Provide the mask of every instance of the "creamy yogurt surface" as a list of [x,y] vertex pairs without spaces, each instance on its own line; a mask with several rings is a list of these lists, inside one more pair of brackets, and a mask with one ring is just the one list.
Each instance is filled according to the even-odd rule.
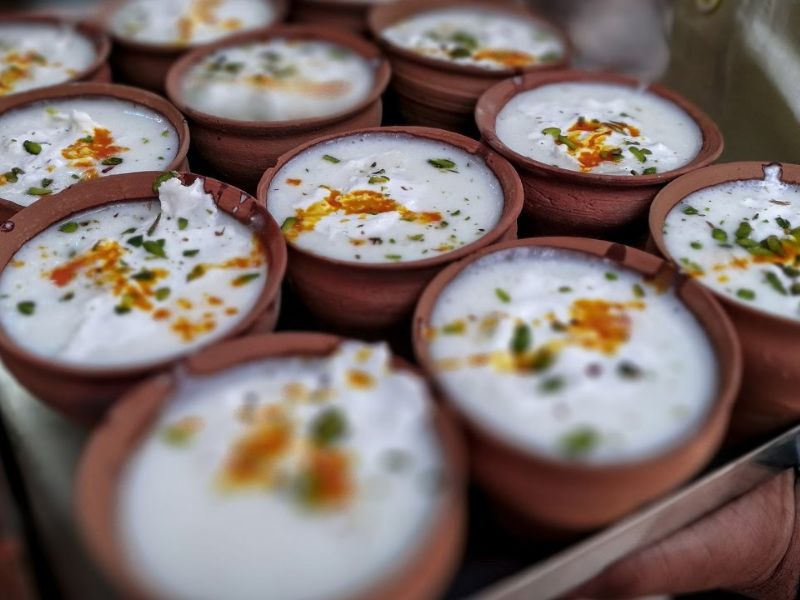
[[503,143],[515,152],[543,163],[572,171],[610,175],[651,175],[677,169],[692,161],[700,150],[704,138],[696,122],[679,106],[653,93],[623,85],[580,82],[565,82],[545,85],[517,94],[499,112],[496,119],[496,134]]
[[439,507],[444,485],[442,455],[433,427],[430,398],[421,378],[390,368],[388,347],[347,341],[328,358],[275,358],[258,361],[212,376],[185,380],[133,455],[124,472],[117,496],[120,533],[128,557],[139,576],[163,597],[192,599],[333,598],[354,597],[402,566],[419,546]]
[[664,450],[698,428],[715,399],[717,380],[715,356],[704,330],[671,290],[665,290],[611,261],[571,251],[548,248],[529,247],[498,251],[471,264],[446,286],[435,305],[427,334],[430,353],[435,365],[436,377],[455,404],[475,421],[501,439],[535,454],[593,463],[613,463],[640,459]]
[[202,112],[226,118],[249,121],[284,121],[333,115],[353,108],[368,97],[373,87],[377,62],[366,59],[354,51],[340,45],[318,40],[295,40],[276,38],[268,41],[224,48],[210,54],[188,71],[182,82],[182,90],[188,106]]
[[422,12],[400,21],[386,28],[381,34],[386,40],[398,46],[434,59],[489,69],[523,68],[562,60],[566,50],[563,41],[555,31],[533,20],[500,11],[479,8],[457,7]]
[[263,0],[130,0],[115,12],[110,19],[110,27],[117,36],[141,43],[164,45],[188,46],[211,42],[238,32],[269,26],[278,16],[273,3]]
[[97,55],[93,42],[73,28],[67,25],[15,22],[0,24],[0,97],[14,93],[62,83],[73,78],[86,69],[93,63]]
[[779,317],[800,320],[800,186],[781,181],[780,166],[765,167],[765,179],[734,181],[711,186],[690,194],[674,207],[665,220],[663,235],[667,249],[684,271],[730,299]]
[[172,358],[225,335],[253,308],[264,286],[267,274],[266,255],[262,243],[250,228],[218,209],[198,178],[190,187],[173,178],[160,185],[158,200],[114,203],[77,214],[52,226],[28,241],[0,273],[0,325],[16,344],[34,354],[62,364],[99,368],[135,365]]
[[163,170],[174,160],[180,144],[177,132],[166,117],[140,104],[110,97],[87,97],[71,99],[57,99],[31,104],[0,115],[0,197],[26,206],[45,196],[57,193],[77,183],[105,176],[140,171]]
[[299,248],[315,254],[339,260],[368,263],[402,262],[431,258],[457,249],[481,238],[498,223],[505,199],[500,182],[483,160],[449,144],[404,134],[371,133],[347,136],[313,146],[284,165],[276,174],[267,193],[268,209],[281,227],[287,240]]

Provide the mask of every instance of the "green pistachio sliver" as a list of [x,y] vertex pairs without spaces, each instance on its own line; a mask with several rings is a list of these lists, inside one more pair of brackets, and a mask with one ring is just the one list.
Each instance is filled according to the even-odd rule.
[[184,250],[182,254],[185,257],[191,257],[195,256],[199,253],[199,249],[192,249],[188,250]]
[[129,306],[123,305],[118,305],[114,307],[114,312],[118,315],[123,315],[127,314],[131,312],[131,308]]
[[645,153],[640,148],[633,146],[629,146],[628,149],[631,154],[640,162],[642,163],[646,162],[647,158]]
[[27,189],[27,194],[37,196],[43,196],[52,194],[52,190],[44,188],[38,187],[31,187]]
[[320,447],[328,447],[334,445],[340,441],[347,433],[348,428],[346,419],[343,413],[336,408],[330,407],[315,416],[310,425],[310,430],[311,438],[316,445]]
[[532,343],[532,335],[530,327],[526,323],[521,323],[516,325],[509,347],[512,353],[517,354],[522,354],[528,350]]
[[502,302],[507,303],[511,303],[511,297],[509,293],[505,290],[501,288],[496,288],[495,293],[496,297]]
[[101,164],[105,166],[115,166],[123,163],[123,158],[119,157],[110,157],[101,161]]
[[612,272],[606,272],[605,274],[605,278],[610,281],[614,281],[618,280],[618,276],[616,273]]
[[128,239],[126,242],[128,244],[135,247],[141,247],[144,239],[142,235],[138,235]]
[[441,329],[443,334],[448,335],[460,335],[465,332],[466,328],[464,321],[460,320],[457,320],[450,323],[445,324]]
[[736,239],[736,244],[744,248],[749,248],[757,246],[758,244],[757,242],[747,237],[745,237]]
[[159,213],[152,224],[150,226],[147,231],[147,235],[149,236],[153,236],[159,224],[161,219],[162,213]]
[[248,273],[239,276],[233,279],[232,284],[238,287],[246,284],[260,277],[260,273]]
[[586,456],[594,450],[601,440],[599,433],[593,428],[589,426],[580,426],[563,435],[559,441],[558,445],[562,454],[570,458],[578,458]]
[[745,288],[741,288],[737,290],[736,295],[738,298],[749,301],[755,299],[756,295],[754,291],[750,289]]
[[472,50],[463,46],[458,46],[453,48],[448,51],[448,55],[452,58],[456,59],[457,58],[466,58],[472,56]]
[[171,292],[170,287],[164,287],[158,288],[155,292],[155,297],[157,301],[162,301],[168,298]]
[[796,283],[794,283],[791,285],[789,290],[791,295],[795,296],[800,295],[800,282]]
[[297,217],[287,217],[283,222],[281,226],[281,231],[286,232],[292,229],[297,221]]
[[331,155],[327,154],[323,155],[322,159],[328,162],[335,164],[337,164],[341,162],[341,160]]
[[456,164],[452,160],[444,158],[438,158],[436,159],[428,159],[428,163],[438,169],[451,170],[455,168]]
[[692,241],[690,244],[691,247],[696,250],[701,250],[703,247],[702,243],[701,243],[697,241]]
[[541,382],[539,386],[540,392],[547,393],[554,393],[559,391],[565,387],[566,383],[565,378],[558,376],[552,376],[554,377],[549,377]]
[[44,188],[49,188],[52,183],[53,183],[53,179],[49,178],[43,178],[41,181],[41,187]]
[[188,227],[189,223],[187,219],[183,217],[179,217],[177,221],[178,223],[178,229],[180,230],[184,230]]
[[555,138],[557,138],[561,136],[561,131],[559,128],[555,127],[547,127],[541,131],[542,134],[549,135]]
[[474,50],[478,48],[479,44],[478,40],[472,35],[467,32],[463,31],[456,31],[451,37],[452,41],[457,43],[469,49]]
[[78,230],[79,226],[77,222],[68,222],[63,224],[59,227],[59,231],[65,233],[73,233]]
[[688,205],[687,205],[683,207],[682,212],[687,215],[695,215],[700,214],[698,210],[692,206]]
[[386,259],[394,261],[398,261],[402,259],[402,255],[392,254],[386,254],[385,257]]
[[623,361],[617,365],[617,372],[620,377],[627,379],[636,379],[642,376],[642,370],[638,366],[633,363],[629,361]]
[[35,311],[36,304],[32,301],[22,301],[17,304],[17,308],[18,312],[24,315],[29,316],[33,315]]
[[142,242],[143,248],[149,253],[157,257],[162,258],[167,258],[166,254],[163,247],[163,240],[153,241],[155,240],[146,240]]
[[635,283],[632,288],[634,296],[638,298],[642,298],[642,297],[646,296],[645,291],[641,284]]
[[29,140],[24,140],[23,145],[24,149],[30,154],[37,155],[41,153],[42,147],[40,143]]
[[155,272],[143,269],[136,273],[131,276],[134,280],[139,281],[152,281],[155,277]]
[[722,229],[718,228],[713,228],[711,234],[713,239],[722,242],[728,242],[728,236],[726,232]]
[[735,236],[737,240],[749,238],[753,230],[749,222],[745,221],[741,221],[736,229]]
[[163,183],[168,180],[174,178],[178,178],[179,174],[174,171],[162,172],[158,177],[156,177],[153,183],[153,191],[158,194],[158,190]]
[[779,227],[780,227],[785,230],[790,230],[791,228],[791,223],[787,220],[786,219],[781,217],[777,217],[775,220]]
[[771,272],[765,272],[765,278],[766,282],[777,292],[782,295],[787,295],[788,293],[785,287],[779,278],[775,273]]
[[770,251],[777,255],[782,256],[784,255],[784,249],[780,239],[776,236],[772,235],[765,239],[766,246]]
[[368,181],[368,183],[372,185],[376,184],[380,184],[387,183],[391,180],[388,177],[384,176],[371,176]]
[[642,175],[652,175],[657,174],[657,167],[653,166],[645,168],[642,172]]
[[415,234],[413,235],[409,235],[408,234],[407,239],[411,241],[424,241],[424,234]]

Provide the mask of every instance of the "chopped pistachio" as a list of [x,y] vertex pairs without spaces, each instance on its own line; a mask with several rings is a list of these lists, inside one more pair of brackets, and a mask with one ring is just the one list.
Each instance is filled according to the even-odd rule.
[[28,316],[34,314],[36,305],[34,301],[22,301],[17,304],[17,310],[22,314]]
[[787,295],[787,291],[785,287],[777,275],[773,272],[765,272],[765,280],[774,290],[782,295]]
[[515,354],[522,354],[528,350],[532,343],[532,335],[530,327],[526,323],[521,323],[516,325],[510,344],[510,351]]
[[166,254],[163,247],[164,245],[164,240],[160,240],[156,241],[152,240],[146,240],[142,242],[142,245],[147,252],[157,257],[162,258],[167,258]]
[[431,165],[439,169],[451,170],[455,168],[456,164],[452,160],[443,158],[436,159],[429,159],[428,162]]
[[728,236],[726,232],[722,229],[718,228],[713,228],[711,234],[713,239],[721,242],[725,242],[728,240]]
[[52,190],[44,188],[38,187],[29,187],[26,194],[38,196],[43,196],[52,194]]
[[553,376],[545,379],[541,382],[539,386],[539,390],[544,393],[553,393],[558,391],[562,389],[566,384],[565,378],[558,376]]
[[123,163],[123,158],[119,157],[110,157],[101,161],[101,164],[107,166],[115,166]]
[[26,140],[22,143],[24,148],[29,154],[36,155],[40,154],[42,149],[41,144],[30,140]]
[[323,160],[336,164],[341,162],[341,160],[331,155],[327,154],[324,154],[322,158]]
[[155,292],[155,297],[157,301],[162,301],[168,298],[171,292],[170,287],[164,287],[158,288]]
[[199,253],[199,249],[191,249],[189,250],[184,250],[182,254],[183,254],[184,257],[191,257],[195,256]]
[[141,247],[144,239],[142,235],[138,235],[128,239],[126,243],[132,246],[137,247]]
[[689,205],[686,205],[682,210],[683,213],[687,215],[696,215],[700,212],[697,209]]
[[737,290],[736,295],[739,298],[745,300],[751,300],[755,299],[756,295],[754,291],[750,289],[745,288],[741,288]]
[[333,445],[340,441],[346,435],[348,427],[346,419],[343,413],[336,408],[331,407],[319,413],[311,422],[311,438],[317,446],[326,447]]
[[605,278],[610,281],[614,281],[618,280],[618,276],[616,273],[612,272],[606,272],[605,274]]
[[284,232],[291,230],[297,221],[297,217],[287,217],[283,222],[281,226],[281,231]]
[[509,293],[505,290],[501,288],[495,288],[495,294],[499,300],[505,303],[511,303],[511,297]]
[[242,286],[260,277],[260,273],[246,273],[248,274],[243,274],[237,277],[232,280],[232,285],[237,287]]
[[595,429],[589,426],[580,426],[563,435],[559,441],[559,446],[561,453],[570,458],[577,458],[585,456],[593,451],[600,441],[600,435]]
[[187,219],[183,217],[179,217],[177,221],[179,230],[185,230],[188,226],[189,222]]
[[78,230],[79,225],[75,222],[67,222],[59,227],[59,231],[65,233],[73,233]]
[[156,194],[161,184],[170,179],[179,177],[178,173],[174,171],[167,171],[169,172],[164,172],[155,178],[153,185],[153,190]]

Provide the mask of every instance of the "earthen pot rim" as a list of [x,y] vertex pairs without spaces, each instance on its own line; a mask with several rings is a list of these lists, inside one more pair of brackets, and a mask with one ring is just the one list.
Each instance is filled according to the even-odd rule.
[[[690,194],[709,187],[730,182],[764,179],[764,168],[775,165],[781,167],[781,180],[786,181],[786,170],[794,171],[792,184],[800,185],[800,165],[782,162],[750,161],[738,161],[712,165],[696,170],[677,179],[666,186],[656,195],[650,208],[649,219],[650,234],[660,254],[675,265],[677,262],[667,248],[663,237],[663,226],[667,216],[677,204]],[[773,321],[800,333],[800,320],[769,313],[734,299],[705,285],[701,280],[696,282],[724,304],[755,318]],[[689,192],[683,192],[679,189],[689,184],[691,188]],[[663,210],[663,216],[657,214]]]
[[[118,10],[131,0],[113,0],[100,8],[101,12],[98,20],[110,39],[118,46],[140,52],[177,57],[189,52],[229,39],[239,33],[227,35],[210,42],[203,42],[184,45],[176,43],[156,43],[137,40],[116,33],[111,26],[111,20]],[[269,23],[256,29],[248,30],[248,32],[263,31],[284,21],[288,12],[288,6],[289,0],[261,0],[265,3],[271,4],[276,11],[274,19]]]
[[[135,202],[153,200],[157,197],[152,188],[154,180],[163,173],[156,171],[124,174],[94,180],[68,189],[56,196],[36,203],[19,212],[7,221],[16,224],[10,232],[0,231],[4,243],[0,245],[0,276],[20,247],[56,223],[74,214],[118,202]],[[266,282],[254,305],[237,323],[232,329],[210,344],[218,343],[236,336],[250,328],[279,295],[287,264],[286,246],[279,227],[252,195],[218,180],[187,172],[178,174],[184,184],[200,179],[204,181],[206,188],[214,197],[219,209],[235,218],[238,216],[220,205],[215,195],[230,190],[240,198],[247,198],[262,224],[251,225],[251,229],[264,233],[264,244],[268,265]],[[176,364],[199,349],[194,348],[170,357],[134,363],[128,366],[93,367],[70,364],[40,355],[17,344],[0,325],[0,353],[11,356],[20,361],[34,366],[46,373],[57,373],[65,376],[99,380],[134,377]]]
[[[165,171],[175,170],[182,167],[189,151],[190,141],[190,132],[186,120],[178,109],[164,97],[141,88],[111,83],[77,82],[50,87],[39,88],[0,98],[0,118],[8,112],[41,102],[94,97],[103,97],[136,103],[162,115],[174,128],[178,137],[178,146],[175,157],[166,167]],[[83,185],[87,182],[79,182],[53,195],[50,198],[59,198],[66,190]],[[2,188],[0,188],[0,200],[8,203],[20,211],[24,206],[2,198]]]
[[87,20],[58,14],[51,11],[26,11],[24,12],[0,12],[0,22],[5,23],[19,22],[38,23],[49,23],[59,25],[65,25],[73,28],[94,45],[96,55],[92,63],[67,80],[60,83],[11,94],[0,98],[6,99],[32,91],[44,89],[52,89],[73,82],[77,82],[90,76],[107,63],[111,50],[111,40],[103,28]]
[[[83,539],[94,557],[125,593],[142,599],[154,600],[152,593],[145,590],[142,580],[132,573],[116,528],[97,512],[113,515],[117,512],[115,499],[124,466],[152,424],[186,376],[195,377],[213,376],[228,370],[271,358],[298,356],[315,357],[330,356],[347,338],[325,333],[290,331],[265,334],[218,342],[200,350],[175,365],[172,370],[152,376],[124,394],[94,431],[81,456],[77,473],[73,504]],[[440,446],[445,476],[449,484],[433,510],[429,530],[420,533],[414,547],[392,571],[373,581],[355,597],[360,600],[379,597],[375,592],[391,586],[413,562],[415,557],[434,542],[438,529],[445,520],[453,518],[452,509],[463,502],[463,489],[466,477],[466,450],[454,419],[436,400],[435,392],[419,368],[392,353],[391,360],[393,368],[415,375],[424,382],[431,411],[431,427]],[[94,510],[98,503],[105,507],[112,506],[107,512]],[[112,486],[98,485],[97,481],[111,479]],[[113,465],[109,468],[107,456],[112,456]],[[120,453],[124,460],[117,460]],[[122,445],[122,452],[116,451]]]
[[[700,437],[721,418],[725,418],[731,410],[739,388],[743,367],[740,343],[733,323],[711,293],[692,280],[681,275],[667,262],[654,255],[618,243],[588,238],[555,236],[506,241],[484,249],[442,270],[428,285],[422,294],[415,310],[412,323],[412,332],[414,355],[432,383],[455,413],[473,430],[510,454],[552,470],[559,470],[577,476],[612,475],[623,474],[680,456],[684,448]],[[567,460],[525,447],[484,425],[474,418],[456,402],[452,401],[439,383],[422,329],[428,323],[441,293],[456,277],[472,264],[491,254],[527,247],[548,247],[572,251],[612,260],[624,268],[648,275],[660,273],[666,267],[674,273],[672,288],[703,330],[713,348],[717,366],[718,378],[716,392],[701,421],[692,428],[685,431],[672,443],[642,457],[605,463],[588,463]],[[682,293],[687,289],[701,301],[707,303],[714,319],[722,328],[721,343],[731,348],[730,361],[722,363],[715,339],[707,325],[708,319],[704,319],[683,300]]]
[[[478,101],[475,111],[475,119],[482,138],[493,148],[521,168],[579,184],[624,187],[643,187],[662,184],[699,168],[709,165],[719,158],[724,148],[723,137],[718,127],[711,118],[686,98],[670,89],[657,83],[645,83],[633,77],[611,72],[566,69],[531,73],[501,81],[487,90]],[[507,146],[496,133],[496,117],[511,99],[521,93],[549,84],[583,82],[606,84],[616,84],[652,93],[672,103],[685,112],[696,123],[702,138],[701,147],[691,161],[677,168],[652,175],[623,175],[588,173],[566,169],[541,162],[521,154]]]
[[[314,130],[338,123],[362,112],[382,98],[391,78],[391,69],[388,59],[381,53],[379,48],[364,38],[344,30],[317,25],[277,25],[269,28],[241,33],[212,44],[202,46],[181,57],[170,69],[166,81],[166,92],[171,101],[189,118],[210,127],[249,136],[267,135],[285,130],[291,133],[304,130]],[[189,69],[211,54],[221,49],[257,42],[266,41],[275,38],[316,40],[336,44],[352,50],[368,61],[375,63],[374,77],[369,95],[351,107],[333,114],[309,118],[273,121],[247,121],[218,116],[192,108],[185,101],[181,83]]]
[[[564,30],[527,7],[512,2],[485,0],[396,0],[385,4],[375,4],[369,10],[367,24],[370,35],[389,54],[393,54],[406,60],[437,70],[495,80],[508,78],[516,75],[562,68],[570,64],[574,51],[569,37]],[[383,30],[398,21],[415,15],[449,7],[484,8],[495,12],[508,13],[535,23],[553,32],[563,44],[563,55],[558,60],[547,63],[537,63],[524,67],[507,67],[496,69],[489,69],[474,65],[464,64],[428,57],[398,45],[384,38],[382,34]],[[410,10],[397,18],[390,18],[392,12],[407,5]]]
[[287,242],[292,251],[327,264],[359,271],[410,271],[438,266],[458,260],[484,247],[496,243],[508,229],[514,225],[522,209],[524,192],[518,175],[511,164],[499,154],[481,142],[457,133],[434,128],[417,126],[393,126],[364,128],[320,137],[303,144],[280,156],[275,166],[266,171],[259,182],[256,194],[259,201],[268,208],[268,191],[274,177],[290,161],[312,147],[337,139],[368,134],[406,135],[412,137],[419,137],[452,145],[483,160],[501,184],[505,181],[511,182],[511,190],[503,189],[503,210],[497,223],[481,237],[471,243],[451,251],[429,258],[419,260],[381,263],[362,263],[333,258],[311,252]]

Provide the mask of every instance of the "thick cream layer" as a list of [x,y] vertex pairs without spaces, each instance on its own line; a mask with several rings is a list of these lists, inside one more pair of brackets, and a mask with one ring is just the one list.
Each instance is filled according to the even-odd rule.
[[430,258],[452,251],[481,238],[498,223],[505,200],[500,182],[482,159],[448,144],[403,134],[372,133],[348,136],[313,146],[283,166],[273,179],[267,198],[268,209],[282,228],[288,241],[302,249],[318,255],[341,260],[368,263],[404,262]]
[[499,251],[469,266],[444,289],[433,310],[429,342],[437,379],[460,409],[495,435],[533,453],[594,463],[613,463],[640,459],[669,448],[697,429],[714,401],[717,382],[715,355],[704,331],[671,290],[661,291],[634,272],[620,268],[612,262],[569,251],[546,248],[523,248]]
[[666,218],[663,233],[667,249],[683,270],[714,290],[733,300],[773,315],[800,321],[800,186],[781,182],[779,166],[765,168],[765,179],[735,181],[707,187],[691,194],[674,207]]
[[202,179],[185,188],[178,179],[170,179],[159,188],[159,200],[115,203],[75,215],[47,229],[24,244],[0,275],[0,324],[12,340],[26,351],[59,363],[87,367],[124,367],[176,357],[226,334],[252,309],[264,286],[267,273],[265,250],[251,229],[217,209],[210,195],[204,192]]
[[559,60],[565,55],[565,48],[562,40],[553,30],[534,21],[504,12],[477,8],[459,7],[418,13],[385,29],[381,35],[389,42],[431,58],[458,64],[471,65],[489,69],[523,68]]
[[507,146],[516,152],[532,159],[567,170],[610,175],[650,175],[674,170],[692,161],[702,146],[702,134],[697,124],[683,109],[656,94],[622,85],[581,82],[568,82],[545,85],[516,95],[499,112],[496,121],[496,135]]
[[398,568],[417,550],[435,515],[443,483],[441,451],[433,428],[430,399],[422,379],[390,368],[388,347],[346,341],[330,358],[271,358],[235,368],[215,376],[185,380],[129,462],[118,493],[119,527],[123,544],[137,572],[160,596],[191,599],[335,598],[354,597]]
[[11,23],[0,24],[0,97],[17,92],[58,84],[73,78],[90,66],[96,58],[96,51],[93,43],[73,28],[65,25],[30,23]]
[[373,87],[376,64],[346,47],[322,41],[274,39],[264,42],[225,48],[212,53],[186,73],[182,85],[187,105],[196,110],[217,116],[246,121],[284,121],[333,115],[353,108],[368,97]]
[[130,0],[112,15],[110,26],[116,35],[135,41],[152,44],[187,46],[211,42],[235,33],[267,26],[278,17],[272,3],[261,0]]
[[179,146],[178,134],[166,117],[142,105],[109,97],[87,97],[39,102],[2,114],[0,121],[0,197],[27,206],[43,197],[54,194],[82,181],[130,172],[163,170],[175,159]]

